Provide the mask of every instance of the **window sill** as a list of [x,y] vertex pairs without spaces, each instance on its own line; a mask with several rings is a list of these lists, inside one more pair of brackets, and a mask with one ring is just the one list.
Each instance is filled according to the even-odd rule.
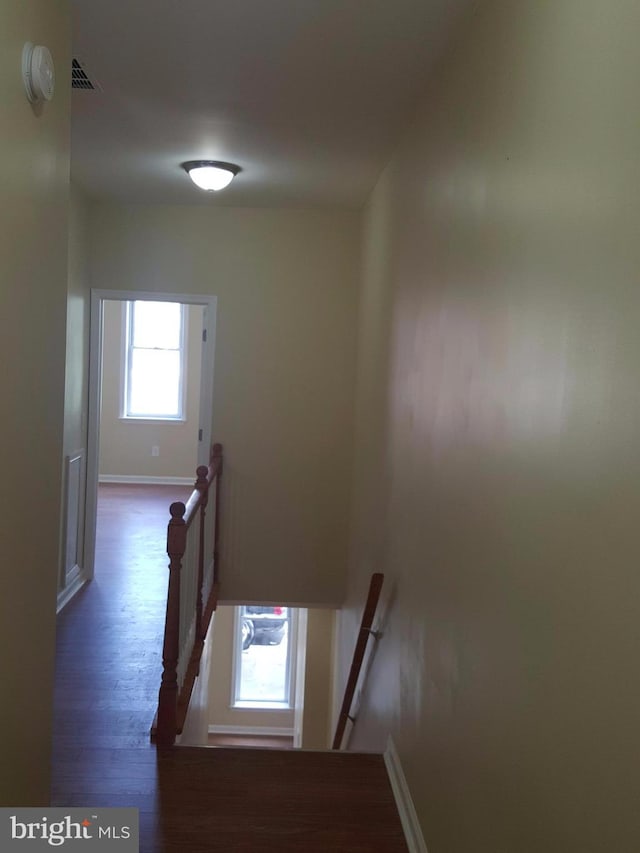
[[187,418],[166,418],[160,417],[156,418],[148,417],[119,416],[119,421],[124,423],[145,425],[158,424],[169,424],[182,425],[187,422]]

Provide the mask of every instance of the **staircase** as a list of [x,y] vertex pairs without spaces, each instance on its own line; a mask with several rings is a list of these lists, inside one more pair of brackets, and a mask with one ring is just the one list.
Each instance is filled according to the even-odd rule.
[[158,753],[159,812],[154,843],[165,846],[147,848],[186,853],[190,851],[274,851],[297,853],[331,853],[335,851],[370,851],[374,853],[406,853],[407,849],[382,757],[378,755],[262,749],[175,748]]
[[[158,748],[149,742],[148,727],[157,694],[166,589],[166,554],[157,543],[166,527],[166,487],[105,487],[104,513],[99,518],[96,579],[59,616],[52,772],[52,805],[71,807],[135,807],[140,813],[140,850],[144,853],[256,853],[329,853],[356,852],[406,853],[407,848],[384,763],[381,755],[290,750],[171,747]],[[118,507],[124,504],[129,521],[132,513],[144,519],[144,536],[136,525],[118,523]],[[160,537],[152,529],[157,516]]]

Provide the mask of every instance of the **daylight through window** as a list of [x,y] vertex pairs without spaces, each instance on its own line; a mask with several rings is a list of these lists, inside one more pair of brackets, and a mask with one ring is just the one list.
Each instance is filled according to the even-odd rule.
[[274,606],[244,605],[236,608],[235,660],[232,704],[236,707],[259,708],[293,708],[293,701],[296,643],[297,611],[291,608]]
[[168,302],[135,301],[126,303],[126,349],[123,417],[128,418],[145,418],[175,420],[182,420],[184,416],[183,385],[184,367],[184,306],[178,303]]

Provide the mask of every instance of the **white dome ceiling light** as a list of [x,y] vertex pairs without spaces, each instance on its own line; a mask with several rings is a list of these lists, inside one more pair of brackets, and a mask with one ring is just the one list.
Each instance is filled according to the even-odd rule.
[[50,51],[42,45],[35,46],[28,41],[24,46],[22,56],[22,68],[23,80],[27,97],[32,104],[42,101],[52,101],[55,85],[55,72],[53,60]]
[[200,188],[207,191],[219,191],[229,185],[232,180],[242,169],[237,165],[221,161],[205,160],[196,160],[182,163],[181,166],[187,173],[195,184]]

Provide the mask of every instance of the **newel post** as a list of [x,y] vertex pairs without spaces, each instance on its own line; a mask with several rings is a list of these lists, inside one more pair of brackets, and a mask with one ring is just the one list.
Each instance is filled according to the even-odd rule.
[[182,561],[186,548],[186,527],[184,517],[186,510],[185,504],[181,502],[173,502],[170,507],[171,519],[168,526],[167,551],[169,558],[169,579],[163,651],[163,670],[159,698],[156,740],[158,746],[172,746],[177,733],[177,702],[178,694],[177,671],[179,652],[180,610],[180,589]]

